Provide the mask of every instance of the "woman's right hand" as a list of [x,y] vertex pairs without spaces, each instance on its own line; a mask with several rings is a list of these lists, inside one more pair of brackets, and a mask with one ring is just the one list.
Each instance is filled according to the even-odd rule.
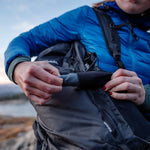
[[36,62],[22,62],[17,65],[14,71],[14,80],[21,88],[27,97],[40,104],[41,105],[45,103],[46,101],[50,100],[52,95],[62,90],[62,87],[63,79],[58,77],[59,74],[60,76],[58,69],[51,65],[47,62],[43,61],[38,61]]

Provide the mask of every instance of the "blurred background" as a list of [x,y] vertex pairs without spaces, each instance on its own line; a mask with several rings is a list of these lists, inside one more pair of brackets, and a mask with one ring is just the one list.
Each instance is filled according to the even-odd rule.
[[32,125],[36,115],[36,113],[29,102],[28,98],[26,97],[18,86],[10,82],[5,74],[4,67],[4,53],[10,41],[21,33],[27,31],[35,26],[40,24],[60,15],[65,12],[83,5],[87,5],[91,6],[91,4],[102,0],[41,0],[0,0],[0,41],[0,150],[25,150],[25,149],[29,150],[33,150],[35,146],[35,141],[32,129]]

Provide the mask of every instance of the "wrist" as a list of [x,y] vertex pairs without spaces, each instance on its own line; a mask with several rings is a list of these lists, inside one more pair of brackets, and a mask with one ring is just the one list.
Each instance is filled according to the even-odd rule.
[[21,56],[17,57],[13,60],[9,66],[8,71],[8,78],[16,84],[15,80],[14,79],[14,71],[17,65],[23,62],[31,61],[32,60],[28,57],[24,56]]

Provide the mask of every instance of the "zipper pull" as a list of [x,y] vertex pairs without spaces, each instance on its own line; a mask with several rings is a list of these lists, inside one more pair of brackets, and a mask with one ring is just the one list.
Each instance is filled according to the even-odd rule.
[[137,41],[139,40],[139,37],[134,33],[133,29],[134,29],[131,23],[129,23],[128,26],[133,36],[133,38],[134,36]]

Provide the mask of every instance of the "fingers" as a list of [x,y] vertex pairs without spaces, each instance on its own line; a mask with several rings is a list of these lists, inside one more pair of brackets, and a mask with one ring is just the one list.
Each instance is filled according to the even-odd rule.
[[30,77],[29,80],[24,81],[24,83],[22,87],[23,88],[25,92],[29,92],[33,94],[38,96],[43,97],[44,95],[40,93],[50,94],[54,94],[61,91],[62,90],[62,86],[59,86],[51,84],[47,84],[47,83],[40,80],[34,77]]
[[[116,77],[112,79],[105,84],[105,90],[109,90],[121,84],[126,83],[126,84],[125,85],[127,88],[128,84],[127,83],[138,84],[138,85],[142,85],[142,83],[141,79],[136,76],[128,76],[130,77],[126,76],[120,76]],[[119,88],[118,90],[120,91]]]
[[53,84],[49,84],[47,81],[47,83],[42,81],[43,80],[39,80],[39,79],[32,76],[29,78],[29,79],[24,81],[24,89],[29,91],[30,89],[30,87],[32,87],[36,89],[40,89],[39,90],[44,92],[47,93],[54,94],[61,91],[62,89],[61,83],[60,85]]
[[[38,79],[48,84],[51,84],[59,86],[62,85],[63,80],[60,78],[59,78],[55,75],[54,74],[53,67],[52,68],[53,70],[51,72],[53,72],[53,74],[49,73],[50,72],[50,70],[48,67],[49,71],[48,73],[45,69],[47,69],[45,65],[43,68],[40,66],[34,65],[30,67],[27,73],[27,74],[29,77],[33,76]],[[28,77],[27,80],[28,82]],[[26,82],[25,80],[24,82]]]
[[46,62],[25,62],[21,63],[16,67],[14,72],[15,78],[16,83],[20,86],[26,95],[27,96],[31,99],[40,104],[44,104],[46,101],[50,100],[51,96],[56,93],[61,91],[62,89],[62,87],[63,79],[56,77],[60,74],[59,73],[58,69],[54,67]]
[[137,104],[138,105],[142,104],[139,102],[141,102],[138,97],[138,94],[134,93],[135,94],[131,93],[122,93],[112,92],[111,95],[112,97],[118,100],[128,100],[132,101],[132,102]]
[[116,92],[121,91],[125,91],[129,93],[132,93],[130,92],[135,93],[141,92],[139,91],[141,90],[140,86],[138,86],[135,84],[129,82],[125,82],[123,83],[118,85],[110,89],[109,92]]
[[142,81],[136,74],[135,72],[123,69],[118,69],[112,76],[110,81],[106,83],[104,87],[103,86],[103,90],[108,91],[109,91],[111,96],[116,99],[121,100],[129,100],[139,105],[143,103],[145,99],[145,90],[143,86]]
[[[122,84],[114,88],[109,91],[111,96],[116,99],[119,100],[128,100],[133,102],[137,105],[140,105],[144,103],[145,97],[145,91],[144,87],[135,85],[133,84],[129,84],[128,82],[128,85],[125,83]],[[127,92],[122,92],[125,91]]]
[[112,79],[116,78],[120,76],[125,76],[132,77],[137,76],[135,72],[124,69],[119,69],[114,73],[113,74],[111,78]]
[[60,74],[58,69],[47,62],[45,61],[37,61],[37,65],[38,64],[44,68],[45,70],[51,74],[56,75],[54,76],[59,76]]
[[37,97],[38,97],[38,98],[43,100],[43,102],[51,98],[52,95],[48,93],[42,91],[36,88],[32,87],[26,87],[25,90],[25,95],[31,98],[32,100],[33,95]]
[[138,93],[134,92],[130,93],[130,92],[125,93],[111,92],[110,93],[111,97],[112,97],[118,100],[127,100],[131,101],[137,105],[140,105],[144,103],[145,98],[143,97],[144,93],[142,92]]
[[[124,83],[119,85],[113,88],[109,91],[111,96],[116,99],[119,100],[129,100],[137,104],[141,104],[142,103],[141,100],[142,96],[141,91],[142,90],[141,87],[136,85],[137,84],[127,83],[126,82]],[[117,92],[120,91],[121,91],[121,92]],[[127,91],[125,92],[122,91]]]
[[41,105],[45,104],[46,102],[50,100],[51,99],[44,99],[39,97],[35,95],[30,95],[30,99],[31,99],[37,103]]

